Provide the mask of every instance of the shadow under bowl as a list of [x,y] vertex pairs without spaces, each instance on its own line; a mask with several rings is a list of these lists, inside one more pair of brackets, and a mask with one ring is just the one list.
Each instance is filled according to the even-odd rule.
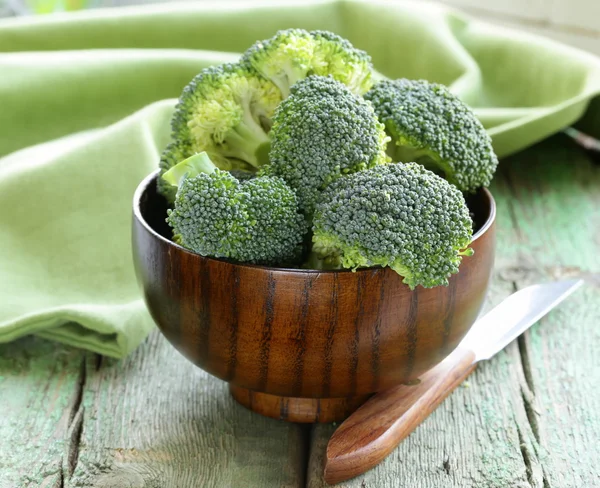
[[330,271],[288,269],[239,264],[195,254],[171,241],[171,232],[165,221],[168,202],[156,192],[156,171],[142,181],[135,194],[133,205],[133,251],[136,274],[150,313],[165,337],[188,359],[209,373],[229,383],[231,392],[237,401],[263,415],[298,422],[323,422],[340,421],[361,405],[372,393],[413,380],[445,358],[458,344],[475,321],[484,301],[493,265],[495,249],[495,203],[489,191],[483,188],[466,200],[474,217],[473,256],[463,258],[459,272],[451,277],[447,287],[409,289],[398,274],[388,268]]

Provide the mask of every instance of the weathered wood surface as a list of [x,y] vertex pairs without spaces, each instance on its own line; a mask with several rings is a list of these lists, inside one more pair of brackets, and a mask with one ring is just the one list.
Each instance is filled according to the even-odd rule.
[[0,488],[35,487],[54,488],[63,487],[63,467],[68,461],[68,453],[71,447],[69,432],[78,402],[77,392],[82,380],[84,353],[80,351],[30,337],[0,347]]
[[210,377],[183,358],[155,331],[132,356],[122,361],[109,360],[39,340],[27,339],[0,346],[0,488],[40,487],[51,488],[84,487],[103,488],[268,487],[272,486],[295,488],[304,485],[308,432],[304,427],[258,416],[241,407],[231,399],[224,383]]
[[[498,252],[493,286],[488,301],[488,308],[519,287],[539,281],[568,276],[585,276],[589,283],[549,315],[523,339],[483,365],[377,469],[339,486],[351,488],[591,488],[600,485],[600,242],[600,167],[565,137],[558,136],[502,163],[493,190],[498,202]],[[130,358],[116,362],[32,338],[0,346],[0,488],[177,487],[324,487],[321,462],[332,426],[315,426],[309,438],[307,429],[254,415],[233,403],[224,384],[208,376],[181,357],[155,332]]]
[[[569,276],[585,276],[589,283],[537,325],[519,343],[514,343],[492,360],[481,365],[464,386],[460,388],[379,467],[339,486],[351,488],[375,487],[414,488],[463,487],[492,488],[583,488],[600,486],[600,327],[600,293],[599,280],[600,262],[600,167],[564,136],[558,136],[502,163],[492,189],[498,204],[498,248],[494,283],[488,301],[488,309],[514,289],[536,282]],[[307,486],[314,488],[326,486],[322,479],[322,463],[327,441],[333,430],[332,426],[318,426],[313,433]]]
[[80,413],[82,420],[78,457],[66,486],[102,488],[124,487],[149,488],[273,486],[295,488],[303,485],[307,444],[303,430],[299,425],[280,422],[255,415],[237,404],[231,399],[224,383],[212,378],[178,354],[156,331],[130,358],[120,361],[87,362]]

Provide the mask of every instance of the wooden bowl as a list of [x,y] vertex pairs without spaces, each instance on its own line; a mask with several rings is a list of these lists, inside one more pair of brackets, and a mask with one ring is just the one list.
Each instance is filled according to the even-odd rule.
[[165,222],[167,203],[156,191],[155,172],[141,182],[134,196],[133,250],[136,273],[151,315],[166,338],[188,359],[211,374],[229,383],[234,398],[247,407],[264,415],[297,422],[328,422],[342,420],[374,392],[413,380],[439,362],[453,350],[475,321],[484,300],[493,264],[495,245],[495,205],[492,195],[484,188],[468,200],[477,228],[472,245],[475,255],[463,258],[459,272],[452,277],[447,287],[409,289],[395,272],[387,268],[333,271],[286,269],[238,264],[195,254],[172,242],[170,230]]

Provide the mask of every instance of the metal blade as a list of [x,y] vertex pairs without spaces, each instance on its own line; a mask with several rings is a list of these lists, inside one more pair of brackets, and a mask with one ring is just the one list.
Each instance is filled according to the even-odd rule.
[[466,347],[474,351],[476,355],[475,362],[490,358],[505,347],[571,294],[583,284],[583,280],[569,280],[529,286],[514,293],[484,316],[478,319],[459,347]]

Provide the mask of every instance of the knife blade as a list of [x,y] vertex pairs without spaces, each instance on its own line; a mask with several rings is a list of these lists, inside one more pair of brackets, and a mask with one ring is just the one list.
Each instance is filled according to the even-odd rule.
[[583,284],[583,280],[567,280],[529,286],[514,293],[478,320],[456,349],[440,363],[422,375],[416,385],[400,385],[376,394],[345,420],[333,434],[327,446],[324,476],[326,483],[334,484],[351,478],[363,473],[378,464],[436,408],[474,369],[479,361],[491,358],[570,295]]

